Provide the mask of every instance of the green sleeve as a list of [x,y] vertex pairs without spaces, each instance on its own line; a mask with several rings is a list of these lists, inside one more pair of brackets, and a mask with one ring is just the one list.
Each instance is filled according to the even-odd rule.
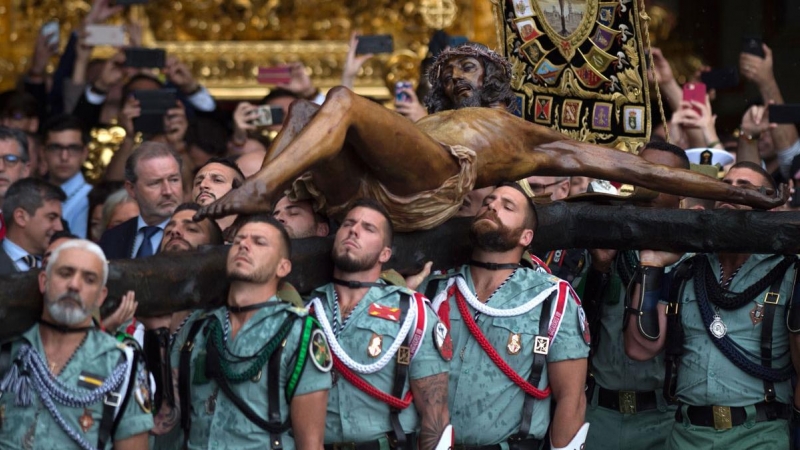
[[[581,314],[582,307],[577,304],[576,300],[571,293],[567,293],[566,305],[559,331],[551,344],[547,359],[548,362],[555,362],[574,359],[588,358],[590,347],[588,343],[584,340],[582,324],[581,318],[586,316]],[[557,306],[554,302],[553,307]]]

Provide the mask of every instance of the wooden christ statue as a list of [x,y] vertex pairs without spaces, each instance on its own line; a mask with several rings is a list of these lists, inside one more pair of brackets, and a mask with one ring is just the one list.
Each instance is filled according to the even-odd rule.
[[432,89],[426,101],[430,114],[415,123],[342,87],[333,88],[321,106],[298,100],[292,106],[286,122],[270,148],[260,171],[216,202],[201,209],[196,217],[215,217],[268,211],[286,188],[291,188],[290,199],[312,198],[318,209],[336,219],[357,198],[370,197],[384,203],[398,232],[435,228],[454,215],[465,196],[472,190],[537,175],[566,176],[585,176],[627,183],[665,193],[745,204],[757,208],[768,209],[784,204],[787,194],[782,187],[779,192],[759,192],[725,184],[694,172],[651,164],[636,155],[570,139],[551,129],[528,122],[509,113],[515,98],[510,86],[511,67],[508,61],[479,44],[467,44],[441,52],[428,74]]

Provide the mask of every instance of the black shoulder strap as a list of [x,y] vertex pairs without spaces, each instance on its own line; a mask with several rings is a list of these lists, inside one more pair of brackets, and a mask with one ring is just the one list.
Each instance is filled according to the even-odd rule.
[[665,340],[665,376],[663,388],[663,396],[667,402],[672,403],[676,402],[677,370],[679,360],[683,352],[684,335],[680,312],[680,306],[686,282],[693,277],[693,265],[697,263],[697,258],[704,257],[703,255],[697,255],[682,262],[669,276],[673,276],[669,291],[666,313],[667,319],[667,328]]
[[[764,299],[760,349],[761,349],[761,362],[764,367],[770,368],[772,364],[773,329],[775,314],[780,298],[780,289],[784,276],[780,276],[774,281]],[[770,402],[775,400],[776,396],[773,382],[765,378],[763,381],[765,396],[765,401]],[[777,414],[771,408],[767,414]],[[772,421],[777,417],[767,417]]]
[[191,425],[191,372],[190,367],[195,337],[206,321],[206,318],[202,317],[193,322],[188,332],[186,340],[180,349],[179,362],[179,377],[178,384],[180,408],[180,421],[184,434],[184,445],[188,442],[188,438]]
[[[531,370],[527,382],[531,385],[538,388],[546,363],[546,359],[549,349],[550,341],[548,333],[552,303],[558,294],[558,290],[550,295],[542,304],[539,320],[539,330],[537,335],[534,339],[533,356],[533,360]],[[511,439],[516,440],[527,439],[529,436],[533,413],[534,404],[536,400],[533,396],[525,393],[519,433]],[[541,346],[539,342],[546,342],[546,346]]]
[[12,345],[12,341],[9,340],[0,344],[0,379],[2,379],[10,368],[12,363],[11,354]]
[[[104,399],[101,419],[98,431],[98,440],[97,445],[98,449],[103,450],[107,442],[112,439],[122,418],[137,381],[139,352],[133,348],[128,382],[124,394],[120,391],[123,387],[124,383],[115,391],[109,392]],[[125,362],[127,358],[124,352],[120,359],[120,363]],[[118,406],[120,411],[114,416]]]
[[[269,429],[271,441],[270,444],[272,450],[280,450],[283,448],[281,435],[290,425],[290,415],[287,419],[286,423],[281,423],[280,400],[280,379],[281,357],[284,347],[282,344],[271,355],[268,363],[267,376],[268,412],[268,422],[273,429]],[[239,408],[244,412],[247,410]]]
[[[402,398],[404,389],[408,375],[411,359],[410,344],[413,333],[409,332],[406,336],[402,346],[398,349],[395,370],[394,382],[392,391],[392,395],[396,398]],[[394,449],[401,449],[409,448],[412,443],[408,442],[406,436],[399,419],[400,409],[390,408],[390,421],[395,442]],[[400,311],[400,316],[399,323],[404,323],[410,305],[411,295],[401,292],[399,305]],[[425,314],[425,310],[417,312],[419,314]]]

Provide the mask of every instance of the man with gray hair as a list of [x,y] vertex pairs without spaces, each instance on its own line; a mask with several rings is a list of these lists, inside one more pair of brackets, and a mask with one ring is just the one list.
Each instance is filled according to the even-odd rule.
[[[30,170],[30,162],[27,136],[20,130],[4,126],[0,126],[0,160],[2,160],[2,165],[0,165],[0,208],[3,206],[3,201],[9,186],[18,180],[29,176]],[[0,239],[5,238],[6,231],[5,220],[0,209]]]
[[169,145],[149,141],[141,144],[125,162],[125,188],[138,204],[140,212],[137,217],[106,231],[101,238],[99,244],[109,259],[132,258],[152,256],[158,248],[163,236],[163,231],[173,213],[183,198],[183,186],[181,176],[181,158]]
[[126,450],[148,448],[148,431],[153,426],[150,397],[146,374],[129,347],[122,345],[94,325],[91,312],[101,306],[107,295],[108,264],[101,249],[91,241],[76,239],[64,243],[54,250],[46,270],[39,273],[39,286],[44,298],[44,309],[38,323],[21,335],[0,345],[0,399],[0,440],[9,448],[69,448]]
[[11,185],[7,190],[3,206],[5,211],[8,228],[6,237],[0,246],[0,276],[18,272],[23,272],[40,266],[41,258],[49,244],[50,236],[64,228],[61,221],[62,213],[62,203],[66,197],[61,189],[45,181],[32,178],[24,178]]

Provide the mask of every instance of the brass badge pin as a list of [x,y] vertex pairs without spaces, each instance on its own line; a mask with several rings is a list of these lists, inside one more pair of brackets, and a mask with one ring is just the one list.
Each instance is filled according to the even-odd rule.
[[377,334],[373,333],[368,345],[367,352],[370,357],[375,358],[381,354],[382,350],[382,340],[383,340],[382,336]]
[[763,319],[763,312],[764,304],[756,303],[752,310],[749,313],[752,322],[754,326],[761,322]]
[[91,411],[87,408],[84,408],[83,415],[80,417],[78,422],[80,426],[84,433],[88,432],[88,431],[92,426],[94,424],[94,420],[91,415]]
[[516,355],[520,352],[522,348],[521,343],[521,337],[519,333],[515,333],[511,332],[509,336],[507,343],[507,350],[508,354],[512,355]]

